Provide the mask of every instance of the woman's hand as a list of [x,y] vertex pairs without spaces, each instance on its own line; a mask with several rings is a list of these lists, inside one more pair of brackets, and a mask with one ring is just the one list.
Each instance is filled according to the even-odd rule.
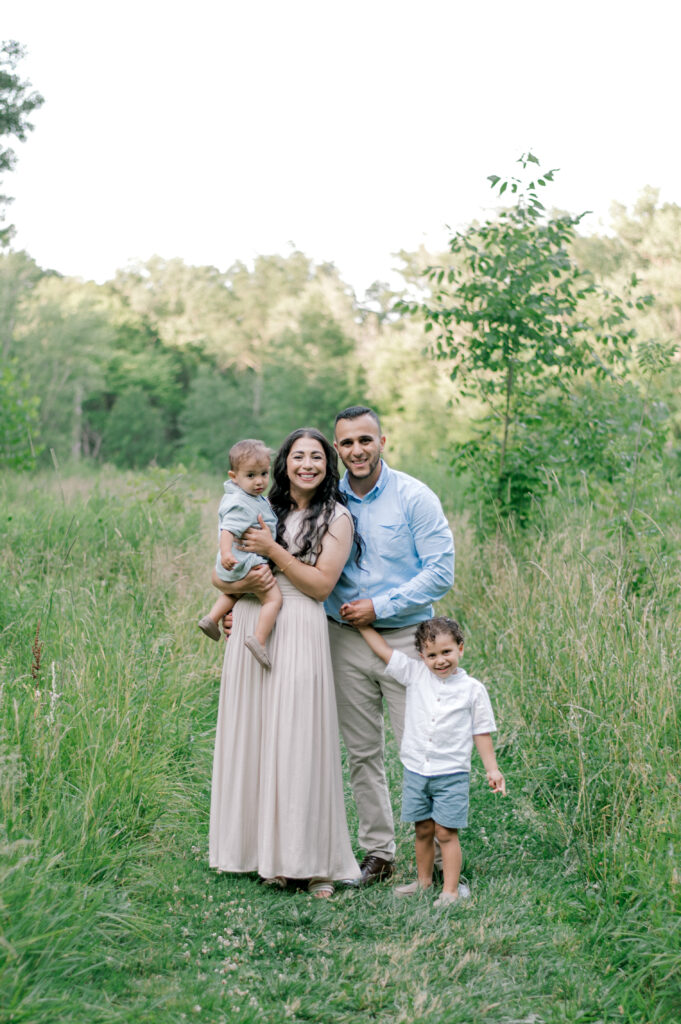
[[255,566],[246,576],[239,580],[230,582],[224,581],[219,578],[214,569],[212,575],[212,584],[223,593],[237,597],[249,593],[259,598],[264,597],[268,590],[275,585],[275,579],[268,564],[262,563]]
[[271,557],[272,552],[276,546],[276,540],[260,514],[258,520],[260,524],[260,529],[252,527],[245,531],[242,536],[238,545],[241,550],[258,554],[264,557]]

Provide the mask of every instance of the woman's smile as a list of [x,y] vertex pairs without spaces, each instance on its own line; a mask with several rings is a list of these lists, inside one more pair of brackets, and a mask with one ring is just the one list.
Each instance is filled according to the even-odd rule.
[[291,485],[291,496],[300,506],[300,498],[308,498],[316,490],[326,476],[327,468],[326,456],[321,445],[315,438],[301,437],[293,445],[287,457],[287,472]]

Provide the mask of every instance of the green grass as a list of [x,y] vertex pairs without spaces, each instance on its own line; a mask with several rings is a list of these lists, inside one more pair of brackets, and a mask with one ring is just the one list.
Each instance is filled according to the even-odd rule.
[[[427,896],[399,902],[388,885],[338,893],[328,904],[301,893],[272,894],[251,877],[220,876],[207,868],[208,804],[221,649],[202,638],[194,623],[211,598],[207,581],[214,552],[215,488],[185,475],[159,471],[63,479],[4,474],[0,483],[0,522],[4,533],[0,565],[0,1021],[26,1024],[221,1021],[534,1022],[673,1023],[681,1018],[679,819],[679,535],[673,523],[664,529],[665,565],[648,584],[634,552],[587,502],[557,504],[532,533],[478,540],[463,517],[456,518],[457,586],[443,606],[466,625],[465,667],[487,681],[497,713],[499,758],[510,787],[506,801],[489,794],[479,769],[473,776],[471,824],[463,836],[464,870],[474,894],[470,903],[438,915]],[[399,825],[398,881],[414,872],[411,830]],[[393,741],[389,743],[389,778],[397,810],[401,772]]]

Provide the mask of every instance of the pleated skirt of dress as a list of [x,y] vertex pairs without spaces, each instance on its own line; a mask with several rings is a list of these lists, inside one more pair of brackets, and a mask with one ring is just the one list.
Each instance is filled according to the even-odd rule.
[[232,633],[226,647],[221,683],[212,783],[209,850],[210,866],[226,872],[257,872],[265,878],[280,874],[288,878],[320,877],[334,879],[358,877],[359,869],[351,848],[345,812],[337,718],[327,626],[323,605],[299,592],[282,574],[276,575],[284,601],[268,645],[273,670],[264,671],[243,644],[245,637],[253,632],[261,605],[254,597],[243,597],[235,604]]

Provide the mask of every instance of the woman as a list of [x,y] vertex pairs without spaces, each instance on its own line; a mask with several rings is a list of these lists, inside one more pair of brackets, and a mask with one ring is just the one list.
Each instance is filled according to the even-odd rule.
[[242,538],[242,546],[271,560],[284,601],[271,637],[272,672],[265,672],[244,646],[244,638],[252,633],[261,603],[247,594],[236,603],[223,666],[214,761],[210,832],[210,865],[224,872],[258,872],[263,878],[284,884],[284,879],[310,879],[308,888],[318,896],[332,895],[334,879],[358,877],[359,869],[351,848],[345,814],[336,710],[324,602],[336,583],[352,548],[353,524],[339,491],[336,454],[326,438],[313,428],[302,428],[287,436],[275,459],[270,501],[279,519],[276,539],[267,528],[249,530]]

